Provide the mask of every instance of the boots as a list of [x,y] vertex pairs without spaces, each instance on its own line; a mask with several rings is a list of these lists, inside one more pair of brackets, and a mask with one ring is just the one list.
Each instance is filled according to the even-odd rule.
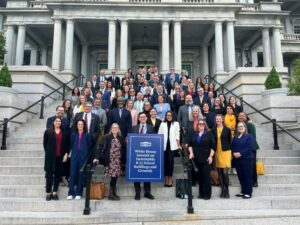
[[225,188],[222,184],[221,186],[221,191],[220,198],[225,198]]
[[224,194],[224,198],[228,199],[229,197],[230,199],[229,191],[229,187],[228,189],[229,183],[229,178],[228,174],[224,174],[224,188],[225,186],[224,191],[225,189]]
[[221,191],[220,198],[224,198],[225,192],[224,181],[222,169],[218,169],[218,173],[220,182]]
[[114,187],[110,187],[109,194],[108,200],[109,199],[110,200],[119,201],[120,199],[120,198],[116,193],[116,188]]

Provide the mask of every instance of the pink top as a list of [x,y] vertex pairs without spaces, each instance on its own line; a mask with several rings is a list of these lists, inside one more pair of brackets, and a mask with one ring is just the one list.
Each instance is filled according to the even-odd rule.
[[79,133],[78,145],[78,149],[80,149],[81,140],[82,140],[83,133]]
[[131,112],[132,122],[132,126],[133,126],[137,125],[138,115],[137,111],[134,109],[133,109],[129,112]]

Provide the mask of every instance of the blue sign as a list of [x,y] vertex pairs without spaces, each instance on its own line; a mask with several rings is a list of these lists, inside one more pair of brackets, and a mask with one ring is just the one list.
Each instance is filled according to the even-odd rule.
[[126,175],[127,181],[132,182],[159,182],[163,181],[164,175],[164,139],[162,134],[128,134],[127,156]]

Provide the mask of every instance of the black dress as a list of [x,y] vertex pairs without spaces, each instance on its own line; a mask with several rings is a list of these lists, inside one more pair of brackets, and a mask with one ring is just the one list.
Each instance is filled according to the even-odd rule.
[[166,150],[164,153],[164,171],[164,175],[167,176],[173,176],[174,164],[174,158],[173,151],[171,151],[170,144],[170,137],[169,139],[170,132],[171,122],[167,121],[168,131],[168,136]]

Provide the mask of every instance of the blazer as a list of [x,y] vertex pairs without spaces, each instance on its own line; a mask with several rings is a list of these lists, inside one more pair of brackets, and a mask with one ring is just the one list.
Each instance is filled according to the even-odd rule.
[[159,104],[155,104],[154,107],[156,109],[157,113],[157,117],[162,120],[166,119],[165,118],[165,114],[168,113],[166,112],[171,110],[171,109],[169,104],[167,103],[163,103],[162,108]]
[[155,124],[153,124],[151,118],[148,118],[147,121],[147,123],[154,127],[154,133],[158,133],[159,128],[162,122],[160,119],[156,118],[156,120]]
[[114,90],[120,89],[121,85],[120,87],[120,78],[117,76],[114,77],[114,82],[111,75],[110,77],[107,78],[107,81],[111,81],[112,82],[112,86],[116,89]]
[[[47,172],[62,172],[60,168],[56,168],[56,155],[55,151],[56,147],[56,137],[54,133],[49,129],[46,129],[44,133],[43,140],[43,145],[45,153],[44,170]],[[60,159],[62,163],[62,161],[65,154],[65,153],[69,153],[69,140],[68,142],[69,137],[63,129],[62,128],[62,133],[61,152]]]
[[71,161],[78,160],[80,160],[80,162],[84,162],[86,160],[90,153],[92,148],[92,138],[90,134],[88,133],[83,133],[80,146],[78,145],[79,139],[79,135],[77,132],[73,132],[71,135],[70,145],[72,152],[71,157]]
[[[95,144],[97,141],[98,137],[100,133],[100,120],[99,116],[93,113],[91,115],[91,120],[89,132],[91,136],[93,144]],[[73,126],[72,129],[74,133],[76,129],[76,124],[79,119],[83,119],[84,112],[80,112],[75,115]]]
[[193,98],[193,103],[196,105],[200,106],[201,110],[204,103],[208,103],[209,107],[210,105],[210,101],[209,103],[208,97],[207,97],[203,95],[203,98],[201,102],[200,99],[198,95],[197,96]]
[[199,144],[198,141],[198,132],[194,132],[190,135],[188,143],[188,146],[193,148],[194,158],[195,156],[195,161],[198,163],[203,163],[207,162],[207,160],[210,154],[211,149],[215,151],[216,147],[215,139],[211,133],[212,132],[206,131],[202,136]]
[[[231,131],[228,127],[224,126],[221,134],[221,142],[222,150],[225,151],[231,150]],[[217,144],[217,138],[218,140],[217,133],[217,127],[214,127],[211,132],[212,132],[213,135],[215,139],[215,143]]]
[[236,135],[234,138],[232,144],[232,152],[234,153],[238,152],[242,155],[241,156],[240,158],[235,158],[233,157],[234,160],[251,159],[253,159],[254,156],[253,152],[254,144],[254,140],[252,135],[248,133],[249,134],[244,135],[240,138],[239,139]]
[[[155,133],[154,130],[153,126],[149,124],[146,123],[145,126],[146,124],[146,132],[147,134],[151,134]],[[132,128],[132,132],[130,133],[139,133],[140,129],[140,124],[137,125]]]
[[111,111],[111,116],[110,120],[108,124],[108,129],[110,129],[111,125],[114,123],[120,124],[119,125],[122,135],[124,138],[128,136],[127,135],[131,130],[132,126],[132,122],[131,113],[125,108],[122,109],[122,114],[120,119],[119,110],[119,108],[116,108]]
[[[110,160],[111,144],[113,139],[113,135],[111,134],[106,134],[103,139],[103,141],[99,144],[97,145],[95,158],[99,160],[100,164],[101,164],[106,167],[109,166]],[[125,139],[121,136],[117,136],[117,138],[119,141],[121,145],[121,164],[125,164],[126,154],[126,146]]]
[[93,97],[95,97],[96,90],[97,91],[98,91],[100,87],[99,85],[99,81],[97,79],[94,87],[93,82],[94,81],[91,81],[92,85],[91,90],[93,94]]
[[[188,113],[189,113],[188,107],[185,105],[187,104],[180,106],[178,113],[178,114],[177,118],[179,123],[182,128],[187,128],[187,126],[189,119]],[[193,110],[194,107],[198,107],[200,110],[200,107],[193,104],[191,106]],[[200,114],[200,119],[201,117],[201,116]],[[201,109],[200,112],[201,113]]]
[[105,127],[107,124],[107,118],[105,110],[100,107],[101,108],[95,109],[93,109],[92,112],[97,115],[99,116],[100,124],[100,132],[104,131]]
[[[170,143],[170,147],[171,151],[174,151],[178,149],[177,140],[180,140],[180,127],[178,122],[176,121],[175,121],[171,124],[169,136]],[[159,128],[158,133],[159,134],[163,134],[164,136],[164,149],[165,151],[167,147],[168,133],[168,129],[167,122],[162,122]]]
[[215,125],[215,113],[213,112],[209,112],[207,113],[202,113],[203,117],[205,119],[207,126],[208,124],[209,129],[212,129]]

